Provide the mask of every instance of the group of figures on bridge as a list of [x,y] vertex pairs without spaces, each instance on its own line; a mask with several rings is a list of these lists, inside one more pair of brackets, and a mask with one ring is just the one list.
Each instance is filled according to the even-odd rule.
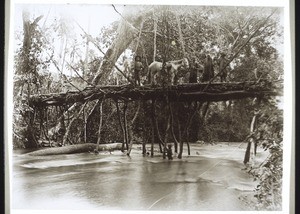
[[191,59],[190,61],[186,58],[164,62],[154,61],[147,68],[142,61],[142,59],[139,55],[135,56],[133,63],[126,59],[124,61],[124,69],[126,73],[132,74],[134,84],[138,86],[146,84],[163,86],[161,85],[176,85],[182,83],[189,83],[208,82],[215,78],[215,75],[218,74],[220,82],[227,82],[228,71],[226,62],[225,53],[220,53],[220,56],[213,59],[209,54],[204,55],[203,63],[199,63],[198,59],[196,58]]

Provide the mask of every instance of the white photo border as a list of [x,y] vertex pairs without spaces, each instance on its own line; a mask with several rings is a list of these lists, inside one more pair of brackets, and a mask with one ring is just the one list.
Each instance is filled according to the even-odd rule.
[[[18,210],[12,209],[10,198],[12,196],[10,190],[10,179],[12,179],[12,109],[13,103],[12,88],[13,76],[11,71],[13,67],[14,25],[14,5],[26,3],[37,4],[124,4],[147,4],[188,5],[235,6],[271,6],[284,8],[284,59],[284,134],[284,142],[292,142],[289,144],[284,144],[283,184],[282,193],[283,197],[282,206],[282,211],[275,211],[271,213],[290,213],[291,209],[290,204],[292,194],[290,193],[291,189],[291,171],[293,162],[292,157],[294,146],[292,147],[295,141],[294,136],[295,131],[294,122],[295,122],[294,115],[294,72],[292,54],[293,53],[291,27],[293,22],[291,18],[291,3],[287,0],[253,0],[249,1],[231,0],[205,0],[201,1],[193,0],[188,1],[154,0],[150,1],[126,0],[111,0],[107,1],[103,0],[55,0],[12,0],[6,2],[6,14],[10,15],[5,17],[6,24],[5,35],[6,38],[5,43],[6,50],[5,55],[5,110],[5,128],[4,132],[5,138],[5,160],[6,166],[5,168],[6,212],[16,214],[53,213],[54,210]],[[74,210],[70,211],[64,210],[55,210],[55,213],[99,213],[99,211],[90,211]],[[142,213],[142,211],[112,211],[100,211],[103,213],[114,213],[118,212],[125,213]],[[214,213],[230,213],[232,212],[219,211]],[[261,211],[258,213],[270,213]],[[190,213],[199,213],[197,212],[187,212]],[[238,212],[241,213],[250,213],[248,212]],[[155,213],[151,211],[146,213]],[[167,214],[172,212],[163,212]]]

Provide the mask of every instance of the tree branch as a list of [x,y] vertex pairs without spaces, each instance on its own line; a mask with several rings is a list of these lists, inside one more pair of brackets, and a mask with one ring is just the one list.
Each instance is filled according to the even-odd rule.
[[209,82],[207,86],[204,90],[206,90],[212,82],[214,80],[224,72],[225,72],[225,68],[234,60],[232,59],[235,59],[239,53],[249,42],[251,40],[264,24],[266,24],[269,19],[276,11],[275,9],[263,22],[263,23],[256,28],[252,34],[248,38],[245,42],[237,51],[224,66],[222,70],[219,71]]

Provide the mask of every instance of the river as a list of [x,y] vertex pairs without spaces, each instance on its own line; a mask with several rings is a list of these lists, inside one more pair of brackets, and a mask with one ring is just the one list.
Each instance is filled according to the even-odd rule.
[[44,209],[48,210],[59,209],[93,210],[97,209],[106,210],[170,210],[199,211],[203,210],[210,211],[233,211],[254,210],[248,203],[246,199],[253,200],[253,189],[257,184],[249,174],[244,170],[243,159],[246,145],[237,143],[213,145],[191,145],[191,157],[184,153],[182,159],[165,160],[157,152],[154,157],[143,157],[139,146],[135,146],[130,158],[119,151],[101,153],[97,155],[88,153],[66,155],[36,156],[29,156],[20,150],[14,151],[13,156],[12,189],[12,209]]

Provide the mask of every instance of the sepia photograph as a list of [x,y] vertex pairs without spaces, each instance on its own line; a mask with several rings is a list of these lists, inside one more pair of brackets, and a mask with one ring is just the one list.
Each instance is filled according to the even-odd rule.
[[292,130],[288,124],[291,119],[291,77],[289,29],[289,1],[271,4],[226,4],[209,2],[198,4],[152,2],[129,3],[125,1],[104,3],[68,1],[60,2],[10,1],[10,26],[7,89],[7,107],[6,122],[8,128],[6,146],[8,152],[9,170],[7,186],[11,213],[55,212],[59,210],[86,212],[159,211],[240,211],[275,211],[279,213],[289,213],[291,141]]

